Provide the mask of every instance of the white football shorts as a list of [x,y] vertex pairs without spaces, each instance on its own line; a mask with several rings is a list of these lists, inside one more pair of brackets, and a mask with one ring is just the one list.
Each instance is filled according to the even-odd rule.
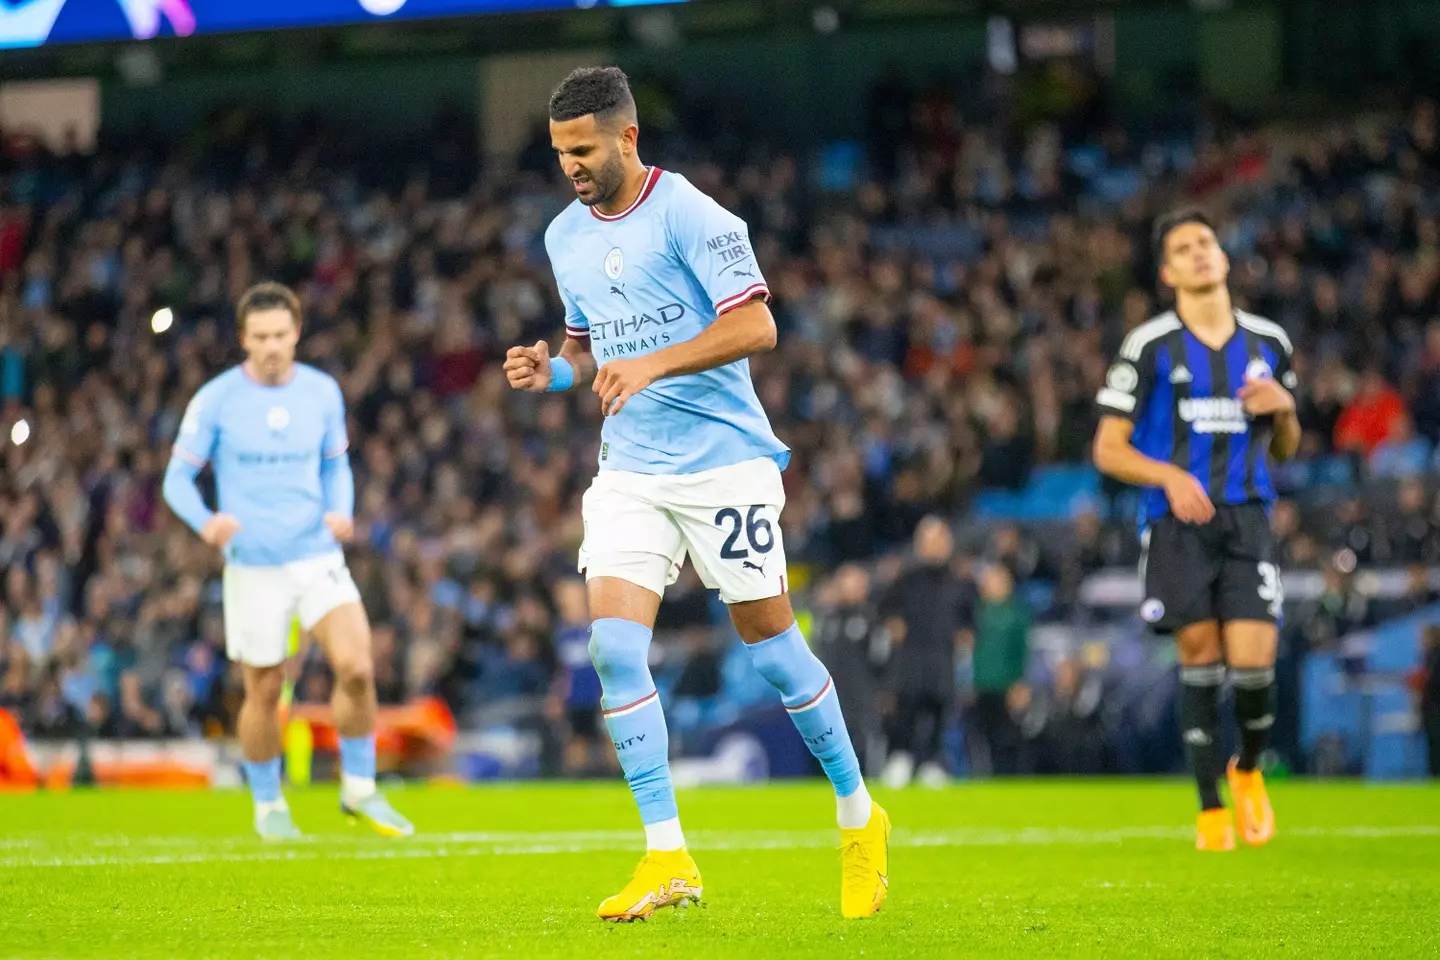
[[584,495],[582,509],[585,531],[577,566],[588,578],[614,576],[663,595],[665,586],[674,583],[688,554],[705,586],[718,590],[726,604],[768,599],[787,592],[786,560],[779,518],[786,500],[780,471],[773,459],[761,458],[690,474],[654,475],[602,470]]
[[303,629],[308,631],[333,610],[347,603],[360,602],[360,594],[347,568],[343,553],[338,551],[278,566],[250,566],[226,564],[223,574],[223,607],[228,659],[256,667],[268,667],[283,663],[287,657],[292,625],[297,616]]

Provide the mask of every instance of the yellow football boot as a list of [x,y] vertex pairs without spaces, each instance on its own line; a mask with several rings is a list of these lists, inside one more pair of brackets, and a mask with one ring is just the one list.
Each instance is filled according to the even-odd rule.
[[878,912],[888,895],[888,843],[891,830],[891,823],[885,810],[872,801],[870,819],[866,826],[856,829],[841,829],[842,873],[841,910],[843,918],[868,918]]
[[700,902],[703,891],[703,883],[697,866],[685,848],[673,851],[650,851],[642,858],[631,880],[621,892],[605,900],[597,910],[598,916],[606,921],[623,922],[647,919],[659,909]]

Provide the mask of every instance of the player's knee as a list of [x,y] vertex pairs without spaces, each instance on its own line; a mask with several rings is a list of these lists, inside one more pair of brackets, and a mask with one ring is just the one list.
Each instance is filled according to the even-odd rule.
[[732,620],[743,642],[753,644],[779,636],[791,628],[796,619],[787,594],[766,599],[730,604]]
[[357,653],[338,657],[332,665],[338,687],[345,692],[353,696],[363,695],[373,684],[374,680],[373,662],[371,657]]
[[628,692],[648,693],[653,684],[650,679],[648,667],[648,653],[651,631],[640,624],[616,618],[601,618],[592,625],[589,650],[593,664],[608,695],[624,696]]
[[281,666],[264,668],[247,668],[245,691],[247,701],[267,710],[276,708],[280,701],[284,683],[283,670]]

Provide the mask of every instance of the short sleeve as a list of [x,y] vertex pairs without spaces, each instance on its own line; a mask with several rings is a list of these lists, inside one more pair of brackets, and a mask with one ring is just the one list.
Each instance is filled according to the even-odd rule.
[[1097,395],[1097,405],[1102,415],[1121,417],[1132,422],[1138,419],[1148,401],[1154,380],[1155,351],[1147,349],[1133,362],[1122,356],[1107,371],[1105,384]]
[[324,426],[323,456],[328,460],[346,454],[349,446],[344,399],[339,384],[330,379],[328,383],[330,399],[326,406],[326,414]]
[[588,321],[577,305],[574,299],[557,279],[557,286],[565,311],[565,329],[568,337],[576,339],[587,339],[590,335]]
[[560,253],[556,248],[563,242],[558,228],[561,219],[557,218],[547,229],[544,236],[544,242],[547,256],[550,261],[558,292],[565,311],[565,328],[567,336],[574,339],[588,339],[590,332],[588,320],[579,307],[575,298],[560,279],[560,272],[558,268]]
[[756,260],[746,223],[696,189],[688,202],[672,204],[668,212],[670,237],[673,249],[703,287],[718,315],[758,298],[769,301],[770,292]]
[[190,402],[182,419],[176,441],[172,449],[172,455],[177,456],[198,468],[205,466],[213,456],[218,433],[218,405],[214,389],[208,385],[197,392]]

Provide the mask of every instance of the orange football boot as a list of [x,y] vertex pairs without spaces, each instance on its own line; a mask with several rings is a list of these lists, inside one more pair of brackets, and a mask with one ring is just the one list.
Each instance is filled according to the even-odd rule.
[[1251,846],[1263,846],[1271,840],[1275,833],[1275,817],[1260,770],[1240,771],[1237,767],[1238,758],[1232,758],[1227,768],[1227,777],[1236,814],[1244,841]]
[[1198,814],[1197,823],[1196,849],[1200,851],[1215,852],[1234,850],[1236,845],[1235,834],[1230,811],[1222,807],[1203,811]]

